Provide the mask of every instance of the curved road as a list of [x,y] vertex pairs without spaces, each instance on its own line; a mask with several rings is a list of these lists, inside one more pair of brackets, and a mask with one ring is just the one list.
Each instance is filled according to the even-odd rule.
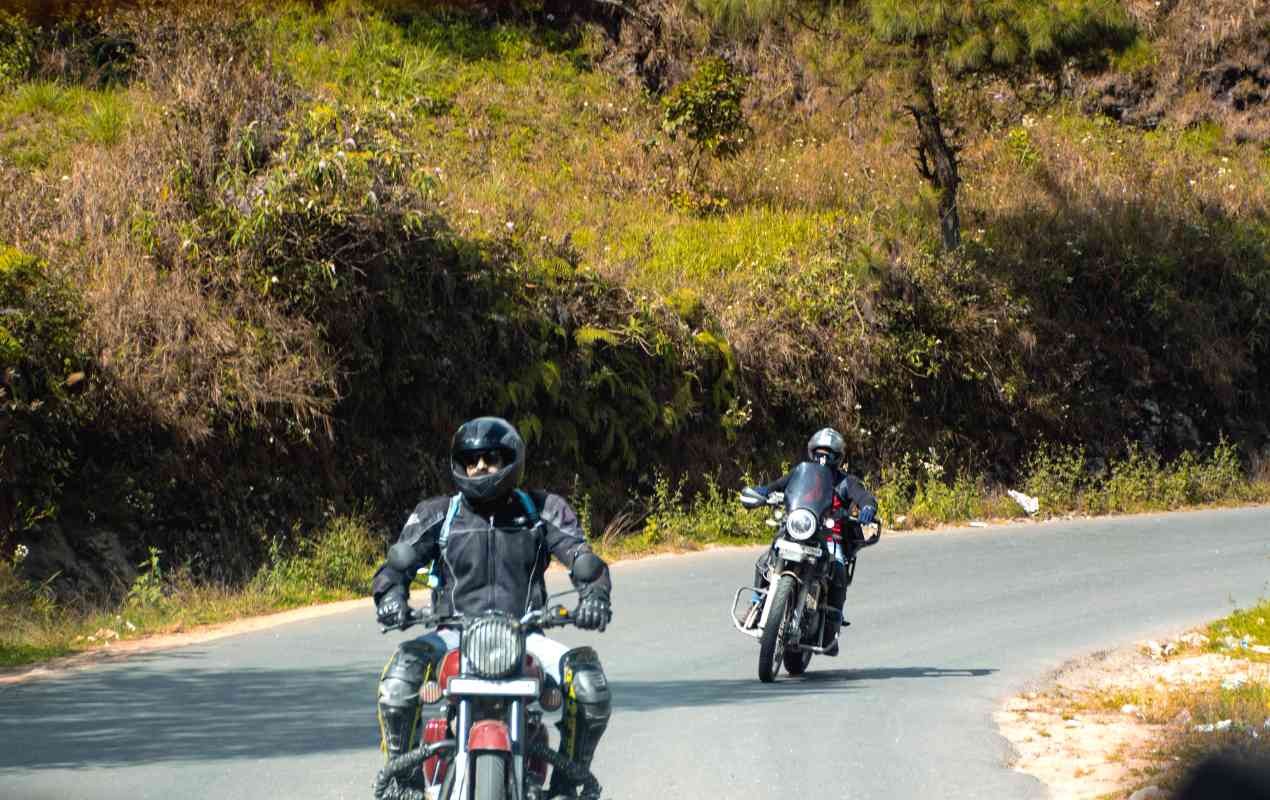
[[[598,646],[615,690],[615,715],[596,764],[608,798],[1042,798],[1043,786],[1005,767],[1009,747],[996,733],[990,714],[1005,697],[1075,655],[1203,621],[1263,596],[1270,576],[1270,509],[1259,508],[887,537],[864,555],[848,603],[849,627],[842,658],[815,658],[806,677],[761,686],[755,676],[757,646],[731,629],[725,617],[731,592],[749,576],[756,550],[729,550],[620,564],[615,569],[616,625],[602,636],[571,631],[561,638]],[[364,798],[379,761],[373,703],[376,678],[396,639],[380,635],[368,609],[159,653],[60,677],[0,687],[0,798]]]

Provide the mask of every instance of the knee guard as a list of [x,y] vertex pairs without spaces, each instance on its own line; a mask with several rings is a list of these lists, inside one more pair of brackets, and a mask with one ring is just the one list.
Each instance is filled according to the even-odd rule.
[[[571,649],[561,658],[560,669],[563,684],[564,710],[558,727],[561,735],[560,753],[585,768],[589,768],[601,737],[607,726],[611,712],[611,693],[597,654],[589,647]],[[553,776],[550,795],[567,794],[573,786],[557,771]]]
[[415,746],[420,717],[419,690],[430,671],[434,669],[438,655],[428,644],[416,640],[403,643],[389,661],[381,675],[378,691],[378,715],[381,733],[381,746],[390,758],[404,754]]

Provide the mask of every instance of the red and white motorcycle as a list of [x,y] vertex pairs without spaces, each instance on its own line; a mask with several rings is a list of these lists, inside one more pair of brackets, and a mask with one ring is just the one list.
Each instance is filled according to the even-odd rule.
[[542,800],[550,767],[581,786],[580,800],[599,800],[601,787],[591,772],[549,747],[543,712],[559,710],[565,701],[562,691],[525,647],[528,636],[543,629],[574,624],[567,608],[550,602],[573,591],[551,597],[547,608],[531,611],[518,619],[497,611],[476,616],[432,615],[412,608],[406,622],[382,630],[404,630],[417,624],[461,629],[460,647],[447,651],[435,678],[422,685],[419,696],[425,704],[446,703],[445,713],[425,723],[420,747],[389,761],[378,773],[374,785],[375,800]]

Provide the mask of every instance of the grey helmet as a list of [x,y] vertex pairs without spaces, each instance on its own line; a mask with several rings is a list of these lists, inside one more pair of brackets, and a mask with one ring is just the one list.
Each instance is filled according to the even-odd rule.
[[827,450],[826,465],[834,468],[845,467],[845,438],[833,428],[824,428],[813,434],[807,442],[807,456],[809,460],[820,462],[820,457],[816,455],[816,450]]
[[[471,502],[481,504],[501,499],[518,486],[523,476],[526,456],[525,443],[515,427],[505,419],[497,417],[478,417],[462,424],[453,436],[451,448],[451,471],[453,480],[460,493]],[[503,467],[492,474],[468,477],[464,463],[472,453],[498,451],[502,457]]]

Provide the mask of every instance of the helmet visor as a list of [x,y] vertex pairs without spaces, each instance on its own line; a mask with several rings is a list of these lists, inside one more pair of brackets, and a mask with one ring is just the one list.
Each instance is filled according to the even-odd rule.
[[470,478],[486,474],[492,474],[503,468],[510,460],[507,454],[500,448],[462,451],[456,455],[456,460]]
[[812,452],[813,460],[820,464],[828,466],[835,466],[839,463],[840,455],[829,448],[825,447],[817,447]]

